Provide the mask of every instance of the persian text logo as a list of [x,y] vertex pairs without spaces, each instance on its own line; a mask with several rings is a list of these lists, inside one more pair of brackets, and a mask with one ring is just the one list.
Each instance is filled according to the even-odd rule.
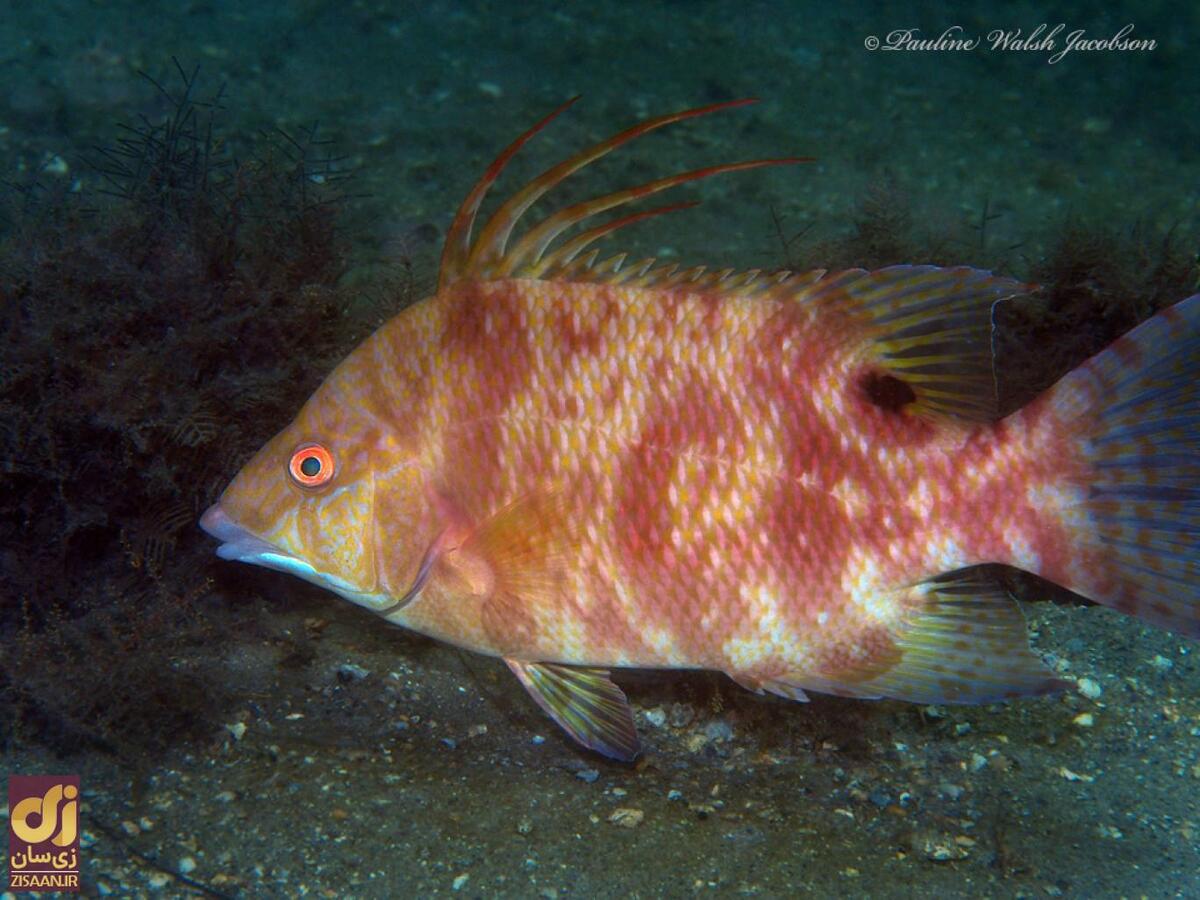
[[79,891],[79,833],[78,829],[80,780],[79,775],[59,776],[30,776],[10,775],[8,785],[9,807],[9,891]]

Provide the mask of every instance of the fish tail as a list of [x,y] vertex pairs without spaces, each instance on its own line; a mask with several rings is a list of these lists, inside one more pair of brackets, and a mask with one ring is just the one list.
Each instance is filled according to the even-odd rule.
[[1181,634],[1200,638],[1200,293],[1159,312],[1061,380],[1045,398],[1059,421],[1074,431],[1084,465],[1058,511],[1077,550],[1077,561],[1064,585],[1090,599]]

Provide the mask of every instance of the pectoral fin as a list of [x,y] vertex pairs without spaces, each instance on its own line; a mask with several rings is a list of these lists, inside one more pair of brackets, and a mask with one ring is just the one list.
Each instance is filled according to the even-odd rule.
[[431,488],[430,499],[445,525],[426,549],[410,588],[399,600],[379,612],[385,617],[402,609],[415,600],[430,581],[436,578],[450,579],[461,593],[498,602],[536,604],[561,585],[564,578],[564,568],[575,539],[570,517],[564,514],[565,495],[561,490],[529,493],[482,520],[474,521],[448,496]]
[[549,663],[531,663],[506,658],[507,664],[541,708],[577,741],[592,750],[620,761],[631,761],[641,752],[631,709],[624,694],[610,679],[607,669],[578,667]]

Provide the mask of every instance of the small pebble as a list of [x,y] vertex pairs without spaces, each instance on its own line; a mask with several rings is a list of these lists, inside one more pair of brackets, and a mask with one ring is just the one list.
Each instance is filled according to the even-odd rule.
[[1075,726],[1082,728],[1091,728],[1094,724],[1094,717],[1092,713],[1084,712],[1074,717],[1072,721]]
[[964,859],[968,855],[967,848],[958,842],[954,836],[940,832],[926,832],[915,837],[913,847],[928,860],[936,862],[944,862]]
[[724,719],[716,719],[707,723],[704,728],[704,734],[710,740],[719,742],[730,741],[733,737],[733,730],[730,724]]
[[1160,672],[1165,672],[1170,670],[1174,664],[1172,660],[1157,653],[1151,661],[1153,667]]
[[580,770],[575,773],[575,777],[589,784],[597,781],[600,774],[597,769],[591,768],[590,768]]
[[542,745],[545,741],[545,737],[541,735],[534,735],[531,739],[531,743],[535,745]]
[[670,789],[667,794],[667,799],[670,801],[678,801],[683,799],[683,795],[682,792],[676,789]]
[[468,737],[476,737],[484,735],[488,732],[488,726],[485,724],[477,724],[471,726],[468,730]]
[[1064,767],[1060,767],[1058,771],[1061,776],[1069,781],[1090,783],[1095,781],[1095,777],[1089,775],[1076,773]]
[[60,155],[54,155],[44,165],[43,170],[48,174],[61,177],[67,175],[69,171],[69,165]]
[[956,723],[955,730],[955,734],[959,736],[965,735],[971,732],[972,728],[971,723]]
[[136,836],[141,833],[138,825],[132,821],[128,820],[121,821],[121,829],[129,836]]
[[449,749],[453,750],[457,748],[457,743],[454,738],[447,737],[441,738],[441,743]]
[[148,877],[147,882],[152,889],[159,890],[166,886],[171,881],[170,876],[162,872],[154,872]]
[[645,813],[641,810],[636,808],[623,808],[618,808],[608,817],[608,821],[621,827],[628,828],[632,828],[637,826],[643,821]]
[[1078,689],[1080,694],[1089,699],[1094,700],[1098,699],[1102,694],[1102,688],[1099,683],[1090,678],[1083,678],[1078,681]]
[[656,707],[645,711],[644,716],[646,722],[651,726],[657,728],[661,728],[666,724],[667,718],[666,712],[660,707]]
[[466,885],[470,878],[469,874],[464,873],[455,877],[452,883],[453,890],[458,891],[462,889]]
[[964,790],[961,786],[949,783],[941,783],[938,787],[939,793],[948,799],[953,800],[959,800],[963,794]]
[[690,705],[682,703],[675,703],[670,707],[669,716],[669,724],[674,728],[682,728],[690,724],[694,717],[694,711]]
[[236,741],[240,741],[248,729],[245,723],[240,721],[234,723],[226,724],[226,728]]
[[336,671],[338,679],[344,683],[348,683],[363,680],[370,674],[369,670],[356,664],[350,663],[344,663],[339,665]]
[[498,99],[503,96],[503,90],[497,83],[486,81],[482,81],[477,84],[479,91],[487,96]]
[[876,789],[869,794],[869,798],[870,802],[879,808],[886,808],[891,802],[891,795],[885,791],[880,789]]
[[177,865],[178,871],[182,874],[189,874],[195,870],[197,866],[195,859],[189,856],[185,856],[178,861]]

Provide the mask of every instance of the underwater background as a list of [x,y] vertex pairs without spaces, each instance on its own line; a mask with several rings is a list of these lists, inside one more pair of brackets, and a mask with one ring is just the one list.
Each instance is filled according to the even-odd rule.
[[[104,896],[538,897],[673,896],[1200,897],[1200,666],[1197,645],[1022,578],[1013,586],[1026,604],[1034,645],[1078,691],[986,707],[931,707],[815,696],[807,706],[750,694],[715,673],[620,672],[647,750],[632,768],[581,751],[531,703],[501,664],[403,632],[293,578],[218,561],[195,520],[254,450],[285,423],[335,363],[388,317],[431,290],[441,240],[462,197],[504,145],[568,97],[583,99],[523,151],[499,187],[505,193],[576,150],[650,115],[750,95],[758,105],[650,135],[564,186],[567,201],[703,164],[782,155],[815,156],[813,164],[728,176],[677,192],[702,206],[622,233],[607,249],[717,266],[793,269],[916,263],[970,264],[1042,283],[1042,295],[1003,313],[998,366],[1010,409],[1155,311],[1194,292],[1200,275],[1200,10],[1183,4],[1073,4],[1069,15],[1035,3],[948,5],[734,3],[0,2],[0,715],[7,773],[80,772],[85,893]],[[1054,49],[993,49],[988,34],[1061,25]],[[1072,31],[1107,39],[1129,25],[1154,48],[1063,50]],[[886,49],[904,28],[927,40],[978,38],[975,49]]]

